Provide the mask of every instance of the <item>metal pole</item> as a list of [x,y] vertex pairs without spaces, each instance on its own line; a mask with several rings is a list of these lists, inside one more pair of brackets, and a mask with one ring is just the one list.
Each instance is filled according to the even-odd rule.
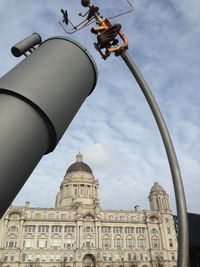
[[188,223],[186,203],[183,184],[179,167],[176,155],[170,135],[158,105],[150,89],[139,70],[133,60],[130,56],[127,51],[122,51],[120,54],[122,58],[128,67],[135,78],[141,89],[151,109],[158,126],[164,144],[168,159],[172,176],[176,200],[177,211],[178,219],[178,254],[177,267],[188,267],[189,261],[189,242]]

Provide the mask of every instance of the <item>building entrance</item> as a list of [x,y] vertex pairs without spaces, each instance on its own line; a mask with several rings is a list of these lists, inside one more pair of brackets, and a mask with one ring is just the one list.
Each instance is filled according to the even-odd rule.
[[83,267],[95,267],[95,259],[94,255],[90,254],[86,254],[83,259]]

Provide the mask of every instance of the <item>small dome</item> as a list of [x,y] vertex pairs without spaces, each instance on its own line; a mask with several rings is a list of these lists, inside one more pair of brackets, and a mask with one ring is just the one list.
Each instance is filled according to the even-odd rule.
[[165,191],[162,186],[157,183],[159,182],[155,182],[150,191],[150,193],[160,191],[166,192]]
[[84,171],[82,172],[87,172],[92,174],[92,170],[91,169],[87,164],[83,162],[83,158],[82,154],[79,153],[76,157],[76,162],[69,166],[69,168],[67,170],[66,174],[73,172]]

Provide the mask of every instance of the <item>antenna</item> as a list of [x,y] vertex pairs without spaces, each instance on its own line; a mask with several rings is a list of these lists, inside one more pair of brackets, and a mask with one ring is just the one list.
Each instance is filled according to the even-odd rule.
[[[68,25],[68,21],[72,27],[71,31],[66,30],[60,21],[59,23],[63,29],[67,34],[71,34],[76,32],[86,27],[95,22],[97,23],[97,27],[92,27],[91,32],[95,34],[97,38],[97,42],[94,43],[95,49],[99,52],[103,59],[107,59],[111,53],[116,53],[114,54],[118,56],[124,49],[125,51],[128,47],[128,41],[125,36],[121,31],[121,24],[113,24],[109,21],[112,19],[129,13],[133,11],[133,6],[129,0],[125,0],[131,8],[129,10],[109,18],[105,18],[100,14],[98,6],[90,5],[90,0],[81,0],[82,6],[88,8],[88,10],[85,14],[79,13],[79,17],[80,16],[84,18],[82,22],[75,26],[71,22],[68,17],[67,11],[61,10],[63,17],[63,22]],[[122,42],[120,45],[119,37]]]

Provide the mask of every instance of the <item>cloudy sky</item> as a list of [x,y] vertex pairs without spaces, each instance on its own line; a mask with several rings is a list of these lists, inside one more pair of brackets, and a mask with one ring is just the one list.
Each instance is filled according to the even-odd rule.
[[[120,57],[112,56],[104,62],[93,48],[95,37],[90,32],[90,27],[70,36],[83,44],[93,56],[97,64],[99,73],[98,83],[94,91],[86,100],[60,142],[52,153],[44,156],[14,201],[14,205],[23,205],[28,199],[33,207],[53,207],[56,194],[68,166],[75,161],[75,155],[80,151],[84,156],[84,161],[90,165],[94,174],[100,183],[100,195],[101,207],[109,209],[132,209],[138,203],[142,209],[149,209],[148,196],[151,187],[156,180],[165,188],[169,195],[172,209],[176,212],[172,180],[163,144],[154,119],[146,102],[137,84]],[[200,213],[200,140],[200,87],[200,9],[199,0],[131,0],[134,6],[134,13],[112,20],[122,24],[122,30],[129,39],[129,53],[134,59],[152,90],[164,116],[173,141],[181,169],[189,212]],[[23,59],[11,56],[10,49],[13,44],[34,32],[38,32],[44,40],[52,36],[65,35],[58,23],[60,16],[60,8],[68,9],[70,16],[74,23],[78,23],[81,19],[76,15],[81,11],[85,11],[78,0],[8,0],[0,0],[0,72],[1,76]],[[112,16],[129,9],[126,0],[94,0],[93,4],[98,4],[104,16]]]

